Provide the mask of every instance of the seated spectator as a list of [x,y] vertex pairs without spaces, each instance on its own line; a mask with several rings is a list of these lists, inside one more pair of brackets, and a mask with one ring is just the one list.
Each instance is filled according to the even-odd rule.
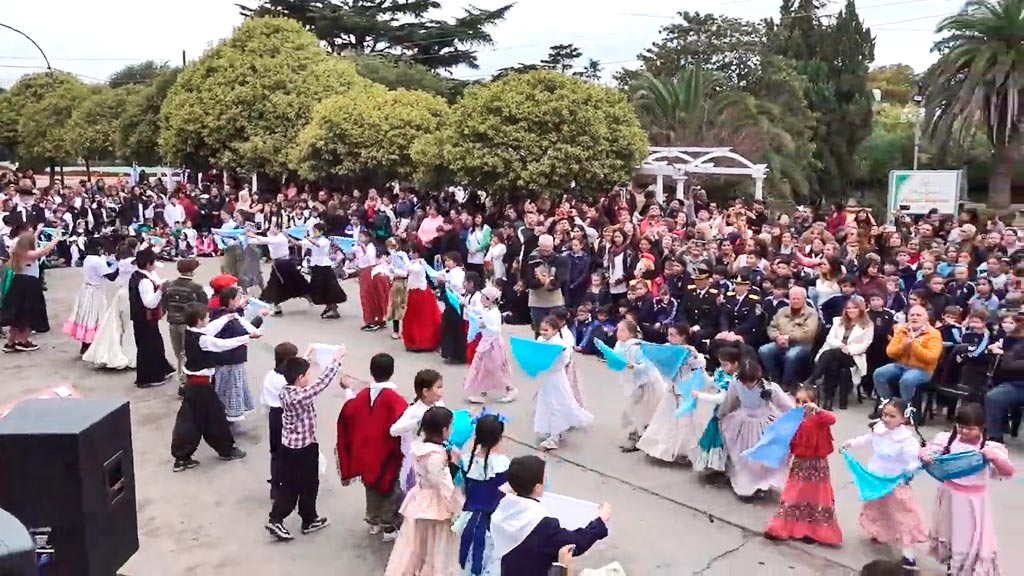
[[[1020,345],[1024,338],[1024,316],[1019,315],[1014,317],[1007,336],[987,348],[990,354],[1003,355],[992,377],[994,387],[986,394],[984,404],[986,412],[986,430],[991,440],[1001,442],[1006,431],[1011,409],[1024,405],[1024,345]],[[1003,324],[1010,324],[1005,319]]]
[[[847,409],[849,396],[853,388],[853,382],[859,382],[867,369],[867,352],[874,338],[874,326],[867,314],[864,299],[857,295],[848,300],[842,316],[835,321],[829,331],[824,344],[816,357],[814,370],[806,384],[815,384],[818,379],[822,379],[822,409],[831,410],[838,390],[839,409]],[[872,297],[880,299],[879,293],[872,293]]]
[[877,369],[873,375],[876,394],[881,399],[889,399],[898,389],[900,397],[909,403],[920,386],[929,382],[942,354],[942,338],[940,332],[929,323],[926,309],[921,305],[914,305],[909,310],[907,323],[895,327],[893,336],[886,349],[887,354],[892,362]]
[[818,315],[806,303],[806,290],[798,286],[790,289],[789,296],[790,305],[778,311],[768,326],[767,335],[771,341],[758,349],[759,357],[772,379],[786,389],[792,389],[797,382],[797,370],[808,361],[819,327]]

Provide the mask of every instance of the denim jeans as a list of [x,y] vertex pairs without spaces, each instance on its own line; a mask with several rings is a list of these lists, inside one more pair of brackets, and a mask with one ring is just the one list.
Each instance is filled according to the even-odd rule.
[[900,397],[909,404],[911,403],[918,388],[931,380],[932,374],[919,368],[912,368],[902,364],[892,363],[880,367],[874,371],[873,376],[876,395],[880,398],[890,399],[894,394],[896,385],[898,384]]
[[1003,436],[1006,432],[1008,414],[1013,407],[1024,405],[1024,381],[1002,383],[988,392],[985,397],[984,403],[986,414],[986,428],[989,436]]
[[761,346],[758,350],[758,354],[771,379],[785,388],[796,384],[797,371],[810,357],[811,350],[808,346],[792,345],[784,348],[773,342]]

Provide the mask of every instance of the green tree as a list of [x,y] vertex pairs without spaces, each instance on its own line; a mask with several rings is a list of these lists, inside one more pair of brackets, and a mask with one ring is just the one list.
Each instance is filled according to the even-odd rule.
[[128,85],[146,85],[152,82],[161,74],[167,71],[170,67],[165,63],[159,63],[153,60],[150,60],[135,64],[130,64],[124,67],[110,76],[106,84],[112,88],[117,88]]
[[603,67],[600,61],[590,58],[584,68],[574,73],[574,75],[594,82],[597,82],[601,80],[603,71]]
[[313,33],[334,53],[383,54],[411,59],[433,70],[450,70],[459,66],[478,68],[476,50],[493,44],[493,39],[487,30],[504,19],[512,4],[489,10],[472,7],[464,8],[462,15],[448,21],[432,18],[428,15],[442,5],[436,0],[261,0],[256,8],[238,5],[244,16],[283,15],[296,20]]
[[447,98],[452,96],[452,81],[432,70],[415,62],[383,56],[373,55],[353,55],[353,59],[360,75],[372,81],[392,89],[403,88],[413,90],[419,90]]
[[372,87],[323,101],[314,109],[311,121],[300,133],[292,153],[292,162],[302,176],[311,179],[319,179],[333,175],[353,175],[374,183],[413,176],[415,172],[410,153],[410,146],[422,136],[439,130],[448,108],[446,102],[440,97],[423,92],[406,90],[389,91],[383,87]]
[[[764,24],[731,17],[683,11],[679,13],[680,21],[661,28],[661,39],[639,56],[645,70],[658,77],[672,77],[682,68],[697,67],[725,78],[730,86],[743,88],[753,82],[759,71],[759,65],[765,42]],[[624,70],[615,77],[622,87],[630,87],[639,75],[636,71]]]
[[318,39],[294,21],[282,18],[255,18],[244,21],[231,37],[182,70],[163,103],[161,110],[160,150],[167,161],[201,168],[210,163],[226,167],[280,174],[288,171],[287,153],[318,102],[356,87],[366,87],[370,82],[358,76],[352,63],[332,56],[320,48]]
[[469,88],[462,99],[454,105],[442,130],[416,141],[412,153],[423,175],[439,167],[448,167],[460,181],[498,195],[529,190],[552,193],[564,190],[574,181],[582,191],[598,191],[627,177],[647,152],[647,138],[624,94],[574,77],[546,70],[510,75],[496,81]]
[[917,76],[912,67],[905,64],[897,64],[875,67],[868,73],[868,85],[870,89],[877,89],[881,91],[883,102],[905,105],[910,103],[916,90]]
[[74,161],[76,154],[68,147],[68,130],[73,111],[90,95],[89,88],[72,75],[56,72],[44,72],[23,77],[12,87],[11,94],[15,113],[18,119],[19,146],[18,157],[24,163],[35,166],[49,165],[52,169],[55,164]]
[[142,165],[150,166],[162,163],[159,147],[160,123],[161,106],[175,82],[181,69],[171,68],[159,73],[149,84],[130,92],[122,115],[117,123],[117,156],[127,162],[136,162]]
[[18,125],[18,118],[15,110],[13,97],[8,91],[0,90],[0,158],[7,160],[13,160],[15,157],[17,146],[19,140]]
[[947,35],[935,44],[934,50],[941,54],[939,61],[930,70],[926,78],[925,119],[926,134],[934,142],[962,141],[970,139],[975,125],[982,125],[992,149],[992,159],[988,185],[989,206],[1005,209],[1010,204],[1014,168],[1024,157],[1024,30],[1024,0],[969,0],[959,13],[940,21],[936,33]]
[[66,136],[68,149],[77,158],[82,158],[88,168],[93,161],[106,160],[114,160],[116,156],[118,121],[122,116],[127,103],[133,92],[140,90],[137,86],[126,85],[117,89],[101,86],[93,87],[89,96],[82,101],[75,109],[68,124]]
[[545,67],[563,73],[569,73],[575,69],[577,61],[581,58],[583,54],[581,50],[573,44],[558,44],[550,47],[547,58],[543,59],[540,64]]

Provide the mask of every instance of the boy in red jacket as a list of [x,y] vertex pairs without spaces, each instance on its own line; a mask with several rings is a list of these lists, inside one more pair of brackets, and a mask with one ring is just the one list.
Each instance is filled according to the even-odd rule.
[[340,477],[345,486],[357,477],[363,481],[366,495],[366,520],[371,536],[383,532],[383,540],[387,542],[395,540],[398,534],[396,526],[401,497],[398,480],[402,461],[401,439],[390,435],[390,427],[403,415],[408,403],[396,390],[396,386],[390,381],[394,371],[394,358],[388,354],[380,353],[370,359],[370,372],[374,382],[343,404],[337,421],[337,455]]

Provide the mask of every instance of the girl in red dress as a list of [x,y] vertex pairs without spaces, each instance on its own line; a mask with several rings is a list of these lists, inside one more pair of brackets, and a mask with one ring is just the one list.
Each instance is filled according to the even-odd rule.
[[411,244],[408,252],[410,261],[408,271],[406,308],[401,325],[403,342],[407,351],[414,352],[430,352],[436,350],[440,344],[441,322],[441,312],[434,294],[428,283],[426,268],[428,264],[419,257],[420,248]]
[[806,407],[806,415],[790,444],[792,459],[789,475],[781,496],[780,506],[765,531],[765,537],[772,539],[798,539],[814,541],[826,545],[839,546],[842,540],[842,534],[835,515],[835,500],[827,458],[834,450],[830,427],[835,423],[836,419],[832,413],[821,409],[816,405],[817,391],[815,387],[806,386],[799,389],[795,398],[797,407]]

